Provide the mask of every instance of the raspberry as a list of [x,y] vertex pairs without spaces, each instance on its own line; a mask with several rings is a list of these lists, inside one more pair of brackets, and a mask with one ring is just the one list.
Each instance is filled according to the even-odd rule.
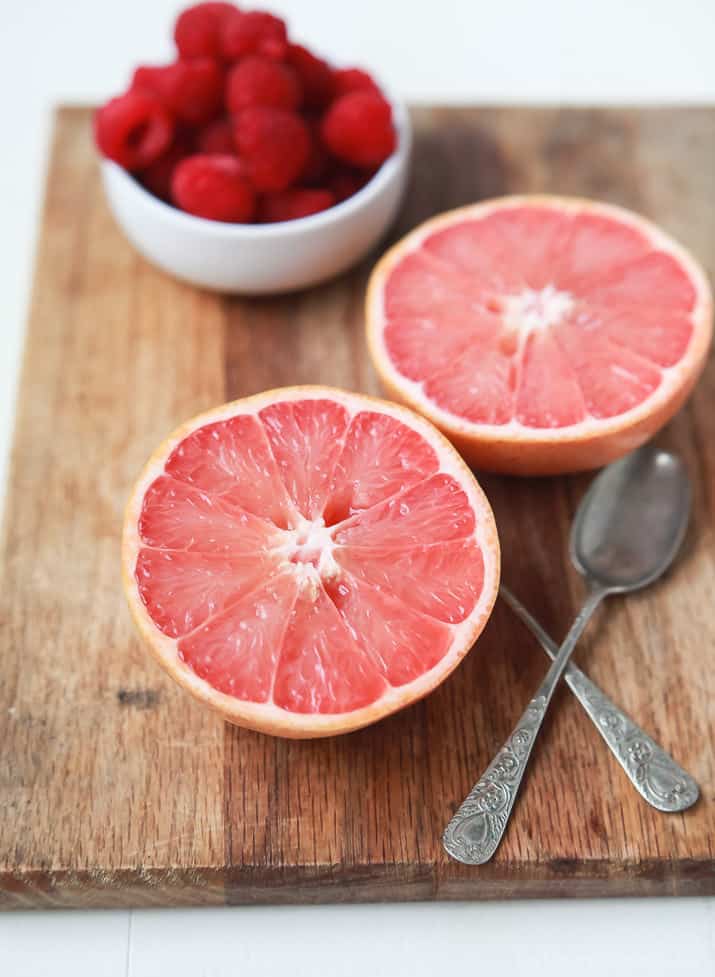
[[169,202],[171,197],[171,180],[174,170],[179,162],[191,153],[191,145],[185,137],[176,137],[173,143],[160,157],[139,173],[139,178],[147,190],[160,199]]
[[171,142],[173,131],[173,121],[161,102],[155,96],[142,92],[130,92],[109,101],[94,114],[94,133],[97,146],[102,154],[130,171],[140,170],[148,166],[161,156]]
[[310,151],[310,134],[305,122],[294,112],[262,106],[255,106],[242,111],[236,118],[234,137],[239,154],[246,162],[251,180],[257,189],[263,191],[274,191],[286,189],[295,182],[305,167]]
[[217,119],[201,129],[197,137],[197,147],[200,153],[207,154],[235,154],[235,146],[233,138],[233,128],[229,119]]
[[257,56],[249,56],[243,59],[230,70],[226,83],[226,107],[229,112],[235,113],[245,108],[255,105],[263,105],[292,110],[299,106],[302,96],[301,87],[296,72],[289,66],[276,61]]
[[380,93],[379,87],[368,73],[359,68],[345,68],[334,71],[333,76],[334,93],[336,97],[352,91],[363,90],[371,90]]
[[241,12],[236,10],[223,24],[222,33],[222,54],[228,60],[235,60],[250,54],[258,54],[281,61],[287,53],[287,33],[284,21],[268,13],[257,11]]
[[202,57],[221,57],[221,35],[223,24],[237,9],[231,4],[220,2],[204,2],[187,8],[177,18],[174,29],[174,38],[180,57],[186,59]]
[[330,208],[335,204],[335,199],[331,191],[324,189],[293,189],[285,191],[264,194],[261,200],[259,210],[260,219],[264,222],[275,222],[292,220],[308,216]]
[[333,72],[328,63],[316,57],[304,47],[294,44],[288,44],[287,61],[297,73],[303,88],[305,106],[309,108],[322,109],[331,101],[334,93],[334,83]]
[[197,58],[192,60],[178,61],[166,66],[140,66],[135,70],[132,80],[131,89],[153,92],[179,121],[191,125],[202,125],[212,120],[220,112],[223,99],[223,72],[216,62],[209,58]]
[[396,138],[392,123],[390,106],[380,94],[370,90],[358,90],[340,96],[328,109],[321,126],[322,139],[329,150],[342,160],[361,167],[377,167],[395,150]]
[[189,157],[180,162],[174,171],[171,186],[173,200],[180,208],[196,216],[218,221],[246,223],[251,220],[255,211],[255,196],[252,186],[245,176],[242,164],[234,156],[197,154]]
[[366,175],[364,171],[361,172],[347,168],[342,168],[333,174],[329,181],[329,186],[335,197],[337,202],[341,202],[358,192],[372,177],[372,173]]
[[309,155],[300,177],[300,182],[312,186],[324,185],[328,174],[333,165],[333,161],[321,141],[319,121],[307,118],[306,122],[308,126],[311,138]]

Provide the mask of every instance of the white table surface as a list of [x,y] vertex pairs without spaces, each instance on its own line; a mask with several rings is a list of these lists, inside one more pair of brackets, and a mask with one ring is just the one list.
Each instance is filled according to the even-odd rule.
[[[293,977],[401,977],[470,970],[511,975],[601,977],[715,974],[715,899],[662,899],[237,909],[9,913],[0,916],[0,973],[5,977],[159,975],[210,977],[289,974]],[[413,101],[524,102],[715,102],[715,2],[708,0],[445,0],[361,0],[356,4],[329,0],[265,0],[268,7],[287,16],[309,42],[339,62],[377,66],[386,83]],[[3,295],[0,355],[0,484],[4,486],[17,375],[28,298],[52,103],[60,101],[97,101],[121,89],[133,62],[159,60],[170,56],[169,26],[179,5],[171,0],[4,0],[0,5],[0,91],[3,203],[0,222],[0,283]]]

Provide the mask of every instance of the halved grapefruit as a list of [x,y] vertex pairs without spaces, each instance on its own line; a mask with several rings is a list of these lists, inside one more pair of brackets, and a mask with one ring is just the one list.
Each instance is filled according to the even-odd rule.
[[475,641],[490,614],[498,589],[499,547],[491,509],[476,480],[452,446],[432,425],[403,407],[321,386],[273,390],[219,407],[184,424],[159,447],[140,476],[127,507],[123,537],[123,574],[127,598],[138,628],[159,662],[183,687],[234,723],[285,737],[325,736],[362,727],[424,696],[449,675]]
[[704,365],[712,331],[712,295],[703,271],[687,251],[647,220],[617,207],[576,198],[525,196],[499,198],[445,213],[416,228],[384,255],[372,274],[367,297],[367,337],[373,360],[386,391],[433,421],[476,468],[519,474],[551,474],[589,469],[605,464],[645,442],[681,407]]

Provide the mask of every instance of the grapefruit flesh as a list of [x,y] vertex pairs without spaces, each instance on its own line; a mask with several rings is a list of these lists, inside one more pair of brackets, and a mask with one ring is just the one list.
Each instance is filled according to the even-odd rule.
[[498,588],[499,550],[492,512],[476,480],[452,446],[432,425],[403,407],[328,388],[289,388],[234,402],[186,423],[158,449],[140,476],[127,508],[123,540],[123,569],[126,594],[137,625],[158,660],[180,684],[232,722],[279,735],[301,737],[328,735],[361,727],[419,699],[442,681],[472,646],[490,614]]
[[704,273],[687,252],[648,221],[619,208],[578,199],[550,197],[507,197],[446,213],[415,229],[385,255],[372,274],[367,301],[368,342],[375,365],[389,393],[433,420],[476,468],[521,474],[548,474],[593,468],[609,462],[644,442],[674,414],[691,390],[705,362],[712,329],[712,296]]

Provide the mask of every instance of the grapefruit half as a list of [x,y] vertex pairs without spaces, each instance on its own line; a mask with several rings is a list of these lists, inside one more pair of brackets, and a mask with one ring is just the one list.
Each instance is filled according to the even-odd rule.
[[346,732],[368,724],[421,698],[446,678],[472,646],[490,614],[498,590],[499,546],[492,511],[476,480],[452,446],[432,425],[403,407],[321,386],[273,390],[219,407],[184,424],[158,448],[139,477],[126,509],[122,557],[125,592],[137,626],[159,663],[187,690],[235,724],[286,737],[314,737]]
[[617,207],[576,198],[525,196],[499,198],[445,213],[416,228],[384,255],[372,273],[367,296],[367,335],[372,358],[386,391],[433,421],[476,468],[518,474],[551,474],[584,470],[604,465],[646,441],[681,407],[704,365],[712,332],[712,295],[703,271],[687,251],[647,220]]

